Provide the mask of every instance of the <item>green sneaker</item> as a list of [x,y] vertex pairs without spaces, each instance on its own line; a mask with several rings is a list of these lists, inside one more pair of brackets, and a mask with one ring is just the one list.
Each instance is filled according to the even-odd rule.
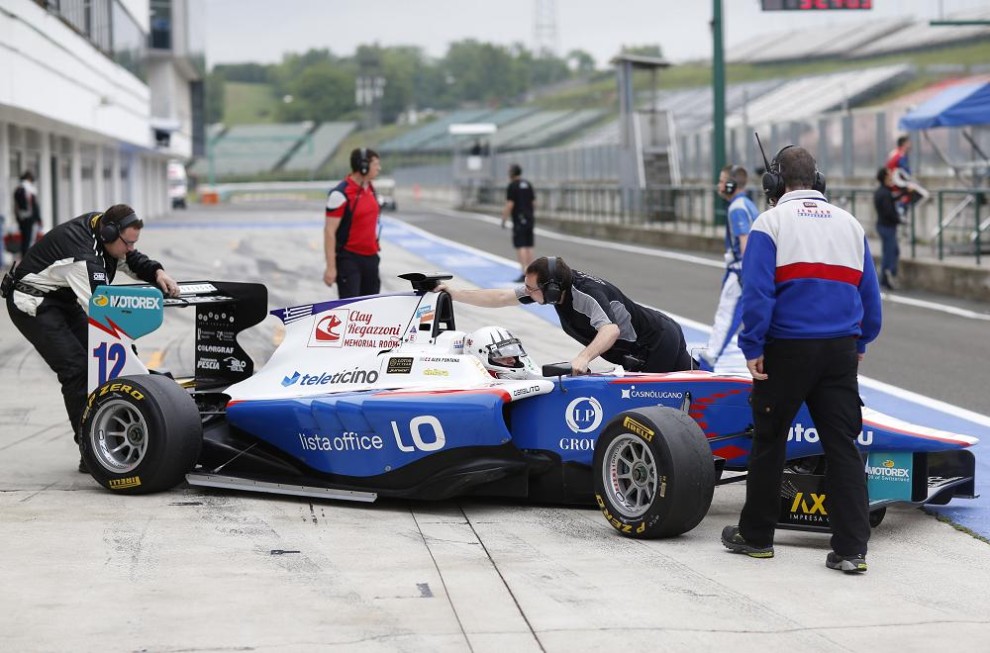
[[859,573],[863,573],[867,571],[867,566],[865,554],[857,554],[845,556],[841,556],[831,551],[826,558],[826,566],[831,569],[839,570],[849,574]]
[[774,557],[774,550],[772,545],[761,547],[750,544],[740,535],[738,526],[726,526],[723,530],[721,536],[721,542],[726,548],[735,553],[742,553],[755,558],[770,558]]

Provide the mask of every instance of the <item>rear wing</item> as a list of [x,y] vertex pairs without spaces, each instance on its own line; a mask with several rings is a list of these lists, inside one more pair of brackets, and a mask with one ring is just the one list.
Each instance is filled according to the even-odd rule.
[[263,321],[267,314],[267,290],[264,284],[210,281],[180,282],[180,297],[164,298],[159,288],[147,285],[100,286],[94,292],[89,305],[88,355],[88,391],[91,392],[108,381],[123,375],[148,374],[149,370],[137,355],[134,341],[160,328],[164,319],[164,308],[182,308],[195,307],[195,360],[194,377],[196,386],[213,386],[228,385],[250,377],[254,370],[254,363],[237,342],[237,334]]

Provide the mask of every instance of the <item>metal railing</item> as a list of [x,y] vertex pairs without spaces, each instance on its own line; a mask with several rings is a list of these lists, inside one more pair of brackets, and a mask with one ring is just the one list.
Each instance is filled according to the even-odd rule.
[[[990,216],[981,220],[981,207],[987,204],[990,188],[976,189],[946,189],[935,191],[938,216],[938,221],[934,236],[934,244],[938,259],[943,260],[947,250],[950,255],[974,253],[976,265],[980,265],[983,243],[990,245],[990,239],[983,235],[990,227]],[[962,198],[946,213],[946,198]],[[966,220],[967,216],[971,216],[972,220]]]

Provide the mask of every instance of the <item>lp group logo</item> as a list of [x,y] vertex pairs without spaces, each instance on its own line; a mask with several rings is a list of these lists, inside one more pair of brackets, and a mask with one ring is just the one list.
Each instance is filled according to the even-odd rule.
[[594,431],[601,425],[603,418],[603,410],[599,401],[593,397],[577,397],[570,402],[565,411],[565,422],[571,431],[577,433],[586,433]]

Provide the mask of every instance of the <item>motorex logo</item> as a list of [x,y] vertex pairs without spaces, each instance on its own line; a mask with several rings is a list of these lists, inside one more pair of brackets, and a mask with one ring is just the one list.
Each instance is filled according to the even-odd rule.
[[301,377],[301,374],[297,371],[295,371],[292,376],[287,376],[283,378],[282,385],[283,387],[287,387],[296,384]]

